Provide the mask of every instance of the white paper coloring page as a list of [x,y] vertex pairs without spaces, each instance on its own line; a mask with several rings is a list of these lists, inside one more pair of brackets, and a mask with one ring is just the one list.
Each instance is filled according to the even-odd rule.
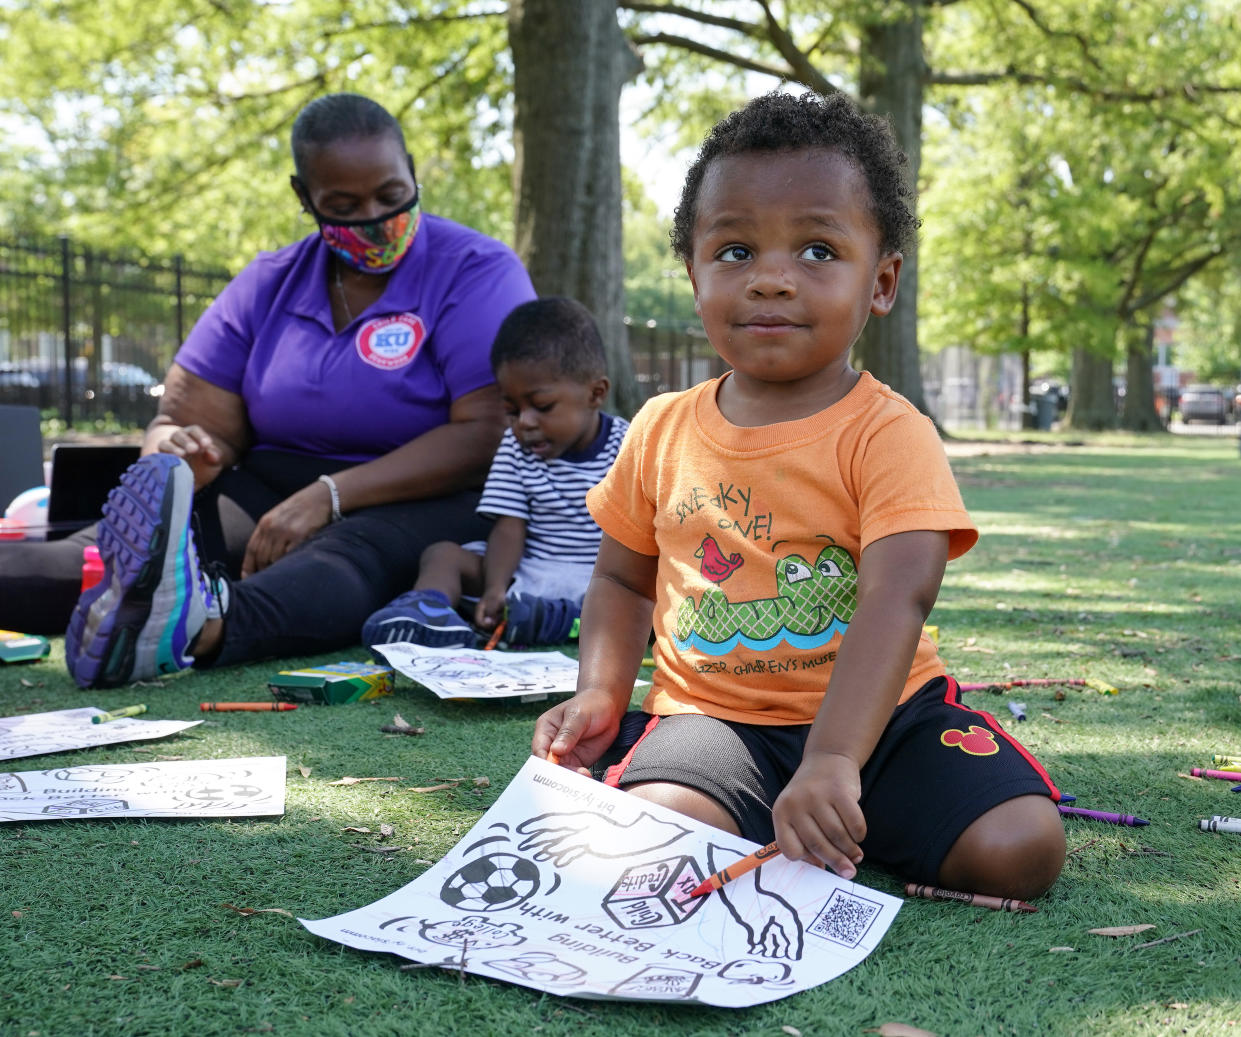
[[374,903],[325,920],[300,920],[313,933],[357,949],[380,951],[554,993],[588,998],[677,1001],[741,1007],[778,999],[829,981],[863,960],[878,944],[898,912],[901,900],[779,855],[703,898],[688,897],[704,879],[760,847],[552,764],[531,758],[480,821],[442,860],[412,882]]
[[518,652],[456,648],[432,648],[404,642],[372,646],[398,671],[443,699],[456,698],[487,699],[519,697],[524,701],[536,701],[554,694],[572,694],[576,689],[579,662],[558,651]]
[[94,706],[0,718],[0,760],[40,755],[116,743],[161,738],[195,726],[203,721],[149,720],[134,718],[122,718],[98,724],[93,723],[91,717],[105,713]]
[[282,756],[215,760],[198,760],[72,767],[38,771],[0,773],[0,822],[24,822],[111,817],[229,817],[276,816],[284,814],[286,758]]

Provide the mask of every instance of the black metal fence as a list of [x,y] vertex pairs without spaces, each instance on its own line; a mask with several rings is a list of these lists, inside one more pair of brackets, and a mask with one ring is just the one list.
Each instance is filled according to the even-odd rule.
[[[231,277],[226,271],[189,269],[180,259],[164,262],[94,250],[63,238],[55,239],[0,239],[0,403],[33,405],[73,426],[107,418],[122,426],[143,426],[153,417],[162,391],[162,377],[185,334]],[[637,378],[647,396],[692,385],[722,372],[726,367],[709,345],[701,327],[633,319],[628,323],[629,345]]]
[[648,397],[664,392],[684,389],[725,372],[728,366],[711,347],[702,328],[695,325],[660,324],[655,321],[642,322],[636,319],[628,319],[629,348],[638,382]]
[[96,250],[62,239],[0,239],[0,403],[28,404],[56,413],[70,426],[107,418],[121,425],[145,425],[155,413],[165,371],[188,330],[231,276],[223,270],[192,270],[179,259],[165,263]]

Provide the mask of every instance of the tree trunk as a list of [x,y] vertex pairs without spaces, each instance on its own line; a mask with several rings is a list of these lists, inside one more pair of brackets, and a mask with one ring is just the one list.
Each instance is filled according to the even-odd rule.
[[[865,27],[859,85],[860,103],[869,111],[890,116],[896,137],[909,159],[908,175],[912,184],[917,186],[921,150],[923,90],[925,67],[922,45],[921,0],[905,0],[908,15],[903,19]],[[923,412],[927,411],[920,366],[917,332],[917,249],[905,255],[895,307],[885,318],[869,320],[853,352],[858,365],[899,392]]]
[[641,61],[620,32],[614,4],[573,0],[512,0],[509,5],[509,40],[514,62],[514,178],[516,247],[540,295],[569,295],[590,308],[597,320],[607,351],[612,390],[609,406],[623,415],[632,414],[645,399],[634,376],[624,321],[624,306],[619,128],[619,101],[622,85],[641,71]]
[[1114,397],[1112,357],[1083,347],[1077,347],[1073,349],[1070,380],[1071,392],[1066,425],[1074,429],[1095,431],[1114,428],[1116,424]]
[[1143,325],[1128,323],[1122,327],[1121,334],[1126,344],[1126,392],[1120,425],[1123,429],[1135,431],[1162,431],[1163,426],[1155,407],[1153,376],[1153,359],[1154,323],[1150,322]]

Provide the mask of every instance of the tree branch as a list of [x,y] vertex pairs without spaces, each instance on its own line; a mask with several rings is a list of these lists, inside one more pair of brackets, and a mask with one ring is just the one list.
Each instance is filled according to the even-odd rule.
[[1096,70],[1103,72],[1103,68],[1090,52],[1089,43],[1080,33],[1053,29],[1045,23],[1040,15],[1028,0],[1011,0],[1024,11],[1032,23],[1042,32],[1049,37],[1073,39],[1078,45],[1083,56]]
[[631,2],[631,0],[618,0],[617,8],[642,13],[669,14],[701,23],[731,30],[754,39],[763,39],[763,30],[758,24],[724,16],[714,15],[675,4],[668,4],[644,2]]
[[1166,273],[1169,279],[1162,287],[1152,288],[1146,295],[1139,298],[1131,307],[1130,314],[1140,312],[1174,291],[1210,263],[1228,252],[1223,246],[1217,246],[1202,255]]
[[631,41],[636,45],[659,44],[684,49],[737,67],[782,79],[795,78],[792,69],[773,66],[755,61],[714,48],[693,39],[666,33],[653,33],[633,36]]
[[1069,88],[1075,92],[1107,101],[1124,102],[1155,102],[1169,100],[1181,96],[1193,103],[1199,94],[1220,95],[1241,94],[1241,86],[1185,83],[1173,88],[1160,87],[1150,91],[1116,90],[1092,85],[1076,77],[1038,75],[1019,71],[1011,66],[1001,71],[949,73],[930,71],[926,83],[942,86],[983,86],[1009,82],[1025,85],[1059,86]]
[[797,81],[823,95],[837,92],[837,88],[828,81],[826,77],[813,66],[806,54],[796,44],[792,37],[780,23],[774,14],[768,0],[757,0],[764,13],[767,24],[767,34],[772,44],[788,64]]

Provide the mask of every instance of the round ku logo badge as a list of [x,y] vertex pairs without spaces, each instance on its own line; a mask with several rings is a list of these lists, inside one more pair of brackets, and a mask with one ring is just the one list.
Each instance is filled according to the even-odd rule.
[[392,370],[405,366],[413,360],[426,337],[426,329],[421,319],[415,315],[407,313],[373,318],[367,321],[357,332],[355,344],[358,355],[367,363],[383,370]]

